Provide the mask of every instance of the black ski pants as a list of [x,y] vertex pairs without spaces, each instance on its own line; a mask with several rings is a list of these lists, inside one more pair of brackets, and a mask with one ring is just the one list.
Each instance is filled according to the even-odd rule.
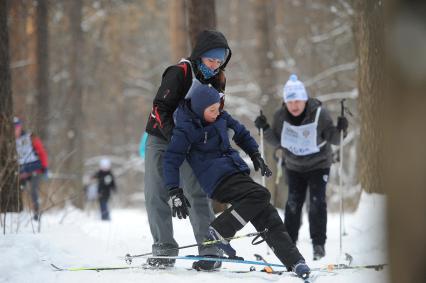
[[228,177],[220,183],[213,193],[212,198],[223,203],[230,203],[232,206],[227,209],[210,224],[222,237],[226,238],[234,236],[238,230],[242,229],[250,221],[257,231],[262,231],[268,228],[268,232],[262,236],[283,264],[289,268],[295,265],[299,260],[303,259],[297,248],[293,243],[285,228],[284,224],[277,211],[270,203],[271,196],[268,190],[259,184],[253,181],[249,175],[240,173]]
[[286,171],[289,190],[288,195],[288,199],[285,210],[285,226],[294,243],[298,240],[298,234],[301,223],[301,211],[305,200],[308,187],[309,187],[309,224],[311,240],[314,245],[324,245],[326,240],[327,213],[326,192],[326,187],[330,170],[329,168],[303,172],[299,172],[286,169]]

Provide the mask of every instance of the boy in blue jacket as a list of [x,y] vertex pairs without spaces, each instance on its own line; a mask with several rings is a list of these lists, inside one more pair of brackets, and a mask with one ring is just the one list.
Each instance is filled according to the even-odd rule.
[[[208,240],[222,240],[216,247],[223,250],[229,257],[236,257],[236,252],[225,239],[233,236],[250,221],[257,231],[268,231],[261,235],[283,264],[295,272],[299,276],[305,278],[309,276],[310,269],[289,236],[277,211],[270,203],[270,193],[266,188],[253,181],[249,175],[250,170],[237,151],[231,147],[228,136],[228,128],[234,131],[233,141],[251,157],[256,171],[260,169],[261,175],[270,177],[272,173],[260,155],[257,144],[246,128],[225,111],[220,112],[220,95],[214,88],[208,85],[198,85],[190,90],[190,100],[186,100],[179,106],[175,118],[175,126],[171,140],[167,150],[164,155],[164,163],[163,170],[165,183],[172,201],[173,216],[177,215],[179,219],[184,218],[188,215],[189,203],[180,187],[179,174],[179,168],[185,159],[188,161],[203,189],[209,197],[223,203],[230,203],[231,207],[226,210],[210,224]],[[192,268],[199,269],[204,269],[195,262]]]

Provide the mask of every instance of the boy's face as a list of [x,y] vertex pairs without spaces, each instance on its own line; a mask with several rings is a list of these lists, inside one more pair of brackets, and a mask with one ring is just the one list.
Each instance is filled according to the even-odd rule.
[[293,100],[295,101],[290,101],[286,103],[287,108],[290,113],[295,117],[299,116],[304,110],[306,105],[306,101],[298,100]]
[[219,115],[220,114],[219,110],[220,106],[220,103],[216,103],[211,105],[204,110],[204,120],[209,123],[210,123],[214,122]]

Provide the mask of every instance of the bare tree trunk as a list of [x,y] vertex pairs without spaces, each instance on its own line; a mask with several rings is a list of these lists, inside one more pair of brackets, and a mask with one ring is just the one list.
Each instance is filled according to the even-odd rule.
[[65,163],[65,167],[69,174],[74,176],[73,180],[69,183],[71,191],[75,194],[78,194],[82,197],[76,198],[75,206],[83,208],[82,180],[83,166],[83,154],[82,131],[81,127],[83,123],[82,99],[83,63],[83,33],[81,28],[82,16],[82,0],[75,0],[70,2],[69,12],[71,35],[70,62],[69,62],[71,86],[69,92],[69,104],[70,113],[68,113],[68,128],[67,126],[68,150],[69,157]]
[[14,136],[14,132],[12,119],[13,113],[13,102],[11,88],[11,83],[9,51],[9,41],[7,21],[7,0],[0,0],[0,98],[0,185],[0,212],[17,212],[22,210],[22,203],[20,199],[20,192],[18,184],[18,167],[16,159],[16,148]]
[[194,47],[197,35],[203,30],[208,29],[216,29],[216,19],[215,4],[215,0],[205,0],[201,1],[197,0],[189,0],[188,3],[189,30],[191,46]]
[[[275,76],[273,71],[272,62],[273,58],[269,55],[272,54],[272,48],[270,42],[270,29],[268,20],[271,18],[268,13],[268,9],[271,2],[267,2],[260,0],[256,0],[253,7],[255,11],[255,33],[257,62],[257,81],[259,85],[261,93],[261,101],[267,102],[262,107],[264,113],[270,122],[273,114],[276,111],[277,107],[281,102],[276,98],[275,91]],[[265,146],[265,159],[268,165],[276,172],[277,172],[273,155],[274,149]],[[271,192],[272,196],[276,198],[277,194],[276,193],[275,179],[271,177],[266,179],[266,186]],[[275,198],[271,201],[275,202]]]
[[357,1],[358,18],[357,22],[359,26],[357,35],[359,62],[359,110],[362,121],[361,125],[360,142],[360,176],[362,187],[369,192],[384,192],[380,177],[380,164],[383,164],[378,153],[382,150],[381,139],[380,116],[376,114],[381,112],[381,108],[385,99],[384,94],[384,54],[379,50],[383,50],[384,44],[384,18],[383,9],[380,5],[380,1]]
[[36,101],[37,105],[36,120],[36,127],[41,138],[46,141],[48,140],[48,130],[49,104],[49,73],[48,42],[49,38],[48,33],[48,0],[38,0],[37,3],[36,16],[37,38],[37,73],[36,71],[37,79],[37,96]]
[[175,62],[181,58],[187,56],[188,34],[186,23],[186,13],[185,0],[172,0],[169,6],[169,15],[170,23],[169,21],[170,30],[169,28],[170,33],[171,53],[171,58],[172,62]]
[[10,53],[10,57],[12,84],[12,89],[14,104],[15,114],[25,121],[26,128],[35,129],[36,116],[37,107],[35,94],[36,86],[36,42],[35,21],[36,9],[33,1],[15,0],[17,1],[8,1],[10,11],[8,15]]

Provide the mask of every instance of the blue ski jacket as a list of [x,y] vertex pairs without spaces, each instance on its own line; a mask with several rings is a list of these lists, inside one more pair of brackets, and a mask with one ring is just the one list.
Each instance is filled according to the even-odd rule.
[[207,124],[203,124],[201,120],[190,108],[190,101],[184,101],[178,108],[176,115],[176,126],[173,130],[172,138],[167,150],[164,155],[163,162],[164,162],[163,171],[166,188],[171,189],[179,186],[179,168],[186,158],[187,159],[203,190],[211,197],[215,189],[223,179],[233,174],[241,172],[249,174],[250,170],[248,166],[240,156],[237,150],[233,149],[230,143],[228,135],[228,129],[232,129],[234,133],[233,139],[238,146],[246,153],[251,156],[254,153],[258,151],[258,145],[247,129],[230,115],[226,111],[222,111],[214,123]]

